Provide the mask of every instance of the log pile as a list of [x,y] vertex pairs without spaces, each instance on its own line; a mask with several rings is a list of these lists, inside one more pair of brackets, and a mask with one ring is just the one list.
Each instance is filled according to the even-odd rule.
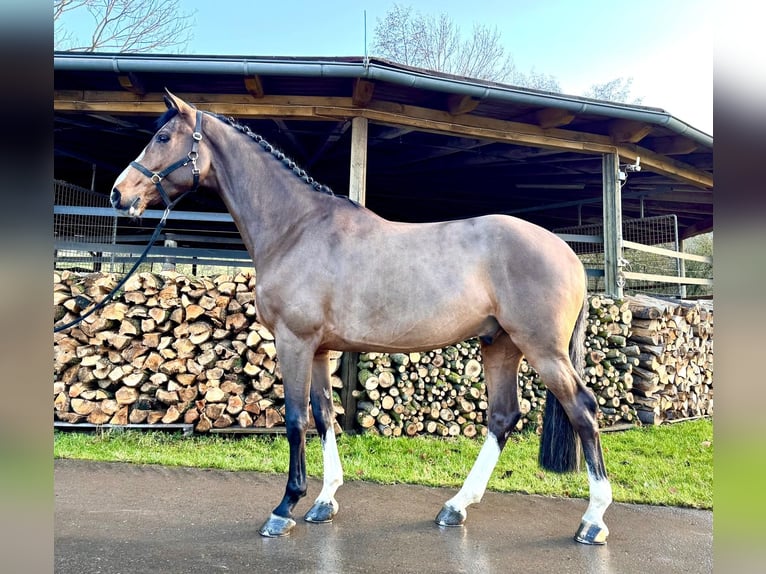
[[[255,319],[254,276],[247,274],[200,279],[165,271],[159,274],[140,273],[132,277],[114,300],[74,328],[54,335],[54,418],[64,423],[125,424],[191,423],[198,432],[229,428],[279,429],[284,426],[284,393],[273,335]],[[621,423],[647,424],[713,414],[713,311],[703,303],[671,302],[638,296],[619,301],[590,295],[583,380],[597,397],[599,425],[605,427]],[[484,436],[487,432],[487,399],[479,342],[475,339],[423,353],[359,354],[357,387],[351,390],[357,408],[349,414],[357,430],[384,435]],[[97,273],[83,276],[64,271],[54,273],[54,320],[60,323],[71,321],[110,291],[120,278],[112,274]],[[546,391],[535,370],[523,359],[518,380],[522,416],[516,428],[540,432]],[[341,353],[333,353],[331,366],[336,414],[343,414],[339,370]]]
[[365,353],[360,355],[358,366],[359,388],[352,392],[357,401],[356,420],[362,431],[389,436],[432,434],[442,436],[467,436],[486,435],[486,393],[478,351],[478,346],[473,340],[426,353],[393,354]]
[[634,393],[638,417],[644,424],[658,424],[665,420],[674,420],[713,414],[713,310],[702,302],[673,302],[642,296],[628,298],[633,315],[631,333],[628,343],[639,348],[639,363],[634,369]]
[[[158,274],[139,273],[129,279],[122,292],[103,308],[75,327],[54,335],[54,415],[57,420],[70,423],[83,422],[114,425],[188,423],[199,432],[230,427],[270,429],[284,424],[284,393],[273,335],[257,322],[254,301],[254,276],[247,274],[209,278],[191,278],[172,272]],[[83,309],[102,299],[119,280],[115,275],[97,273],[82,277],[65,271],[54,275],[54,319],[63,323],[75,319]],[[340,353],[334,353],[331,367],[333,372],[338,372]],[[343,413],[337,390],[334,394],[337,414]],[[332,386],[338,390],[343,384],[334,373]]]
[[[472,339],[453,346],[424,353],[397,354],[369,353],[359,355],[359,386],[353,393],[357,401],[356,421],[361,431],[389,436],[431,434],[441,436],[483,436],[487,434],[486,421],[487,398],[478,339]],[[600,426],[609,426],[621,422],[636,422],[636,412],[633,403],[631,370],[638,361],[638,349],[634,346],[626,347],[632,315],[627,302],[613,300],[600,296],[591,296],[590,302],[586,340],[586,364],[584,381],[595,393],[600,407],[598,415]],[[532,429],[540,433],[546,392],[538,374],[524,359],[520,365],[518,384],[522,416],[515,429]]]
[[638,363],[639,349],[634,345],[627,345],[627,339],[631,329],[632,314],[627,301],[614,300],[598,295],[589,297],[589,312],[585,343],[585,367],[582,380],[594,393],[599,406],[598,417],[600,427],[606,427],[621,423],[634,423],[637,415],[634,404],[633,385],[633,369]]

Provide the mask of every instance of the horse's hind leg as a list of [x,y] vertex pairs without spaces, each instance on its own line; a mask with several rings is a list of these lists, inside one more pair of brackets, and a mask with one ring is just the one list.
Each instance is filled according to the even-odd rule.
[[577,461],[570,456],[556,456],[563,452],[576,452],[576,435],[580,439],[589,477],[590,498],[589,504],[575,537],[577,541],[586,544],[604,544],[609,533],[603,517],[612,500],[612,489],[607,477],[596,418],[597,404],[593,393],[586,388],[575,371],[568,357],[535,359],[527,355],[549,390],[543,427],[543,436],[541,440],[541,465],[550,470],[561,472],[575,470]]
[[310,510],[305,514],[304,519],[309,522],[319,523],[330,522],[338,510],[338,504],[334,496],[336,491],[343,483],[343,472],[337,447],[334,426],[334,413],[329,365],[329,355],[327,351],[319,351],[313,359],[310,399],[317,431],[321,440],[323,456],[324,481],[322,490]]
[[489,401],[488,416],[488,436],[474,464],[461,489],[454,497],[447,501],[436,518],[436,523],[443,526],[456,526],[465,522],[467,506],[479,502],[483,496],[490,477],[509,435],[520,419],[517,377],[522,354],[506,333],[501,331],[495,340],[491,342],[483,340],[481,345],[487,391]]

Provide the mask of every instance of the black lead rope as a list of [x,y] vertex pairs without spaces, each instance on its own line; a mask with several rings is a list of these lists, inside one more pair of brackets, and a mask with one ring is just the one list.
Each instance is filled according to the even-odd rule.
[[[195,130],[192,136],[193,140],[191,150],[187,156],[176,162],[161,172],[152,172],[137,162],[130,162],[132,166],[148,177],[155,185],[166,206],[164,212],[147,245],[141,255],[121,281],[106,296],[87,312],[81,315],[76,319],[64,325],[54,327],[54,333],[68,329],[78,324],[95,312],[105,306],[114,297],[145,259],[164,227],[171,209],[184,197],[198,188],[200,172],[196,164],[198,156],[198,145],[202,138],[201,131],[202,112],[197,110]],[[173,171],[189,164],[192,163],[193,186],[174,200],[172,202],[160,183],[163,179]]]
[[166,209],[149,242],[139,258],[121,281],[100,301],[91,309],[74,320],[64,325],[54,327],[54,333],[68,329],[78,324],[95,312],[105,306],[116,294],[124,285],[136,270],[146,257],[149,251],[156,241],[165,225],[166,219],[169,213],[169,208]]

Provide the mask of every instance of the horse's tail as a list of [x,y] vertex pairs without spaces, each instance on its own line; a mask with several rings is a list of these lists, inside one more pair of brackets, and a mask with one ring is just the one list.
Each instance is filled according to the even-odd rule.
[[[559,473],[570,472],[579,470],[581,449],[579,439],[564,409],[552,392],[548,390],[546,394],[546,401],[539,455],[539,463],[542,468]],[[584,349],[585,328],[587,324],[588,311],[587,282],[586,289],[583,295],[583,304],[569,343],[569,353],[571,362],[578,376],[582,377],[585,365]]]

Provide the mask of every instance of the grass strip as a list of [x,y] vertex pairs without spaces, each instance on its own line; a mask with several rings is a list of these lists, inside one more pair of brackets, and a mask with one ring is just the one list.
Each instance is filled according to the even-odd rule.
[[[709,418],[668,425],[637,428],[622,432],[601,434],[607,468],[613,487],[615,501],[708,509],[713,508],[713,423]],[[56,432],[54,436],[54,457],[64,458],[220,469],[232,471],[252,471],[283,474],[287,472],[289,447],[285,436],[240,436],[200,435],[189,437],[163,432],[109,431],[98,433]],[[459,488],[480,450],[482,441],[463,438],[391,438],[345,434],[338,437],[338,446],[346,480],[364,480],[388,484],[404,483]],[[561,475],[544,471],[537,466],[538,437],[531,432],[511,435],[488,485],[489,490],[566,497],[588,498],[587,476],[583,473]],[[321,445],[318,437],[308,437],[306,450],[308,475],[319,479],[322,475]]]

